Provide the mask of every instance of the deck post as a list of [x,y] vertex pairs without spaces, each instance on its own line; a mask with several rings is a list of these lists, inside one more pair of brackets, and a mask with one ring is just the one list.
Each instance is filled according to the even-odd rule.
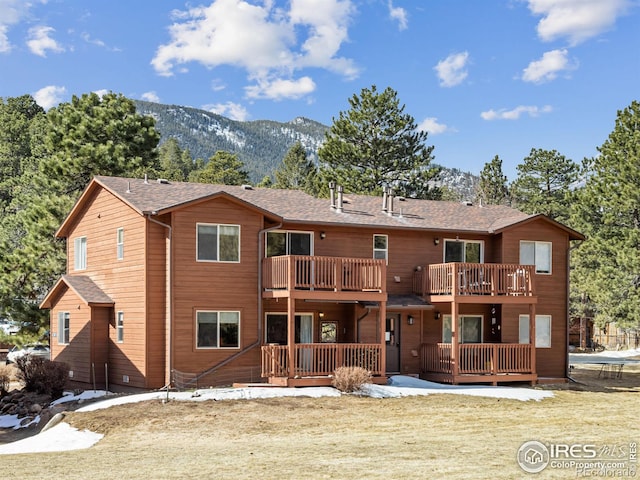
[[386,301],[380,301],[379,316],[378,322],[379,326],[380,334],[379,336],[381,348],[380,351],[380,360],[379,369],[382,375],[382,376],[386,376]]
[[[533,302],[529,306],[529,333],[531,353],[530,366],[532,374],[536,374],[536,346],[535,342],[536,338],[536,330],[535,326],[536,322],[536,306]],[[532,382],[533,385],[536,382]]]
[[290,379],[295,377],[295,304],[295,298],[289,296],[287,301],[288,323],[288,334],[287,338],[288,352],[288,375]]
[[459,373],[459,343],[458,320],[458,306],[456,301],[452,301],[451,305],[451,371],[453,378],[453,384],[457,384],[457,377]]

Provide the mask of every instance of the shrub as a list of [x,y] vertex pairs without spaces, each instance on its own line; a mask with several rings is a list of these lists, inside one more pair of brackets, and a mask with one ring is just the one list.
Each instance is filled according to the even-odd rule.
[[61,397],[68,378],[68,367],[66,364],[43,359],[39,357],[32,357],[26,355],[16,360],[16,365],[18,369],[18,377],[24,384],[26,390],[38,393],[47,394],[53,399]]
[[371,377],[371,372],[361,367],[350,366],[352,367],[338,367],[334,372],[334,376],[332,382],[333,386],[339,390],[348,393],[358,391],[365,383],[370,383]]
[[10,383],[13,375],[13,369],[6,365],[0,365],[0,397],[4,396],[8,392],[10,387]]

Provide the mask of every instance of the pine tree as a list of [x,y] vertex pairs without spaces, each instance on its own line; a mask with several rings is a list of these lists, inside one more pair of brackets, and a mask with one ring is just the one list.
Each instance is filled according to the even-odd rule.
[[362,89],[360,95],[353,95],[349,100],[350,110],[341,112],[326,134],[324,143],[319,150],[322,175],[325,181],[333,180],[342,185],[350,192],[367,194],[378,193],[386,186],[392,186],[397,194],[417,198],[431,198],[435,193],[429,182],[437,177],[440,169],[431,166],[433,146],[426,146],[427,132],[418,131],[414,118],[404,112],[405,106],[401,106],[396,92],[390,88],[379,94],[375,85],[368,89]]
[[499,205],[505,205],[508,201],[508,197],[507,178],[502,169],[502,161],[497,154],[491,161],[485,164],[483,169],[480,173],[480,178],[478,188],[477,196],[484,204]]
[[289,150],[283,159],[282,163],[274,173],[275,179],[273,186],[274,188],[303,190],[311,194],[315,186],[315,177],[317,174],[317,170],[313,162],[308,159],[305,149],[300,142],[296,142]]
[[249,183],[248,173],[243,169],[244,165],[237,157],[237,155],[228,152],[218,151],[211,157],[206,165],[203,169],[192,172],[189,178],[190,181],[202,183],[233,185],[241,185]]

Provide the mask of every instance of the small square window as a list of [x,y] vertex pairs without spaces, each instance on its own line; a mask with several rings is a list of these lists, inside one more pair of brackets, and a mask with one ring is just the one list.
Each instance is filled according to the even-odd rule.
[[524,241],[520,241],[520,263],[523,265],[535,265],[535,272],[538,274],[551,274],[552,260],[552,242]]
[[197,261],[227,262],[240,262],[240,227],[236,225],[197,224]]
[[198,311],[196,314],[196,347],[200,349],[213,348],[239,348],[239,340],[240,312],[214,311]]

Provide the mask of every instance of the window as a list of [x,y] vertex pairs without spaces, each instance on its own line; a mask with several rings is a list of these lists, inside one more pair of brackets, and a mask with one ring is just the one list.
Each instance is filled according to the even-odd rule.
[[308,232],[282,231],[272,231],[267,233],[266,242],[266,256],[269,257],[285,255],[313,255],[312,233]]
[[124,257],[124,228],[118,228],[116,238],[117,236],[117,260],[122,260]]
[[86,237],[79,237],[74,240],[74,270],[85,270],[87,267],[87,252],[86,245],[87,241]]
[[[482,316],[472,315],[466,315],[458,317],[458,335],[459,343],[482,343],[482,332],[483,320]],[[443,315],[443,343],[451,343],[452,339],[451,322],[451,315]]]
[[337,322],[332,322],[323,321],[321,324],[321,343],[337,343]]
[[373,259],[382,259],[388,262],[388,235],[373,235]]
[[[288,341],[288,315],[285,313],[266,313],[265,343],[270,344],[275,344],[286,345]],[[313,340],[313,314],[296,314],[294,320],[294,339],[295,343],[311,343]]]
[[535,271],[539,274],[551,274],[552,256],[552,242],[522,241],[520,243],[520,263],[524,265],[535,265]]
[[483,263],[483,242],[479,241],[465,240],[445,240],[444,259],[444,263],[455,262],[478,263]]
[[236,225],[197,224],[197,260],[202,261],[225,262],[239,262],[240,242],[240,227]]
[[70,339],[70,316],[69,312],[58,312],[58,344],[68,344]]
[[[551,348],[551,315],[536,315],[535,334],[536,334],[535,345],[536,348]],[[519,315],[519,343],[524,344],[530,343],[529,332],[529,315]]]
[[196,344],[197,348],[239,348],[239,341],[240,313],[236,311],[196,311]]
[[117,342],[119,343],[123,343],[124,339],[124,312],[118,310],[117,315],[116,322],[116,326]]

